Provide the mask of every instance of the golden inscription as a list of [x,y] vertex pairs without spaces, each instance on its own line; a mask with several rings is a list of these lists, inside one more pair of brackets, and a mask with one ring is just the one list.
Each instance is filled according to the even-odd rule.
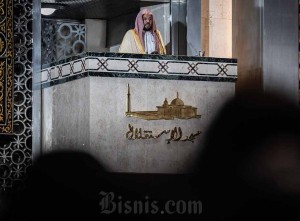
[[0,38],[0,52],[2,52],[4,48],[5,44],[3,40]]
[[13,0],[0,0],[0,16],[1,22],[0,26],[1,40],[0,45],[1,49],[0,62],[1,60],[0,69],[0,134],[13,134],[13,88],[14,84],[13,79],[13,63],[14,59],[13,38]]
[[169,136],[168,140],[167,138],[166,140],[169,145],[172,141],[179,142],[177,141],[187,142],[191,142],[193,143],[197,136],[198,136],[203,132],[199,131],[198,130],[195,134],[193,133],[187,136],[183,136],[183,133],[181,127],[176,127],[172,130],[164,130],[161,132],[155,135],[152,130],[144,130],[141,128],[135,128],[130,124],[128,125],[129,129],[129,130],[126,134],[126,138],[129,140],[138,140],[143,139],[141,140],[152,139],[157,139],[164,135],[169,135]]
[[5,15],[5,7],[4,0],[0,0],[0,15],[3,15],[1,16]]
[[6,24],[4,23],[3,22],[0,26],[0,30],[2,33],[6,33]]
[[4,79],[5,70],[4,67],[5,62],[0,62],[0,121],[1,123],[4,119],[4,106],[3,106],[4,92],[5,88],[3,83]]
[[183,104],[185,103],[179,98],[179,94],[177,91],[177,98],[173,99],[171,103],[169,104],[166,97],[161,106],[157,106],[157,111],[131,111],[131,99],[130,86],[128,83],[127,104],[127,109],[126,116],[138,118],[146,120],[174,120],[175,118],[180,119],[186,119],[184,120],[195,118],[199,118],[202,116],[197,114],[197,109],[198,108],[187,105]]
[[[4,113],[3,115],[4,110],[2,109],[4,109],[2,101],[3,101],[3,97],[4,97],[3,93],[4,87],[2,82],[0,80],[0,121],[1,123],[4,119]],[[1,68],[0,70],[0,77],[1,75]]]

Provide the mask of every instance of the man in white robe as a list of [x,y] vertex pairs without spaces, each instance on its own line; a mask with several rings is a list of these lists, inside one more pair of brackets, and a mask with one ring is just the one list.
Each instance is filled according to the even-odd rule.
[[160,31],[156,28],[156,24],[152,12],[148,9],[142,9],[136,17],[135,28],[128,31],[125,35],[119,49],[119,53],[125,53],[146,54],[166,54],[166,50],[164,44]]

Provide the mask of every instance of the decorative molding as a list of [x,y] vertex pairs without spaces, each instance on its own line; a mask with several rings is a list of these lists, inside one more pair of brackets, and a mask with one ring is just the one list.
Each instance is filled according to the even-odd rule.
[[206,59],[201,60],[201,58],[194,59],[191,57],[185,57],[186,60],[169,60],[168,56],[158,59],[148,58],[147,56],[139,58],[127,58],[119,54],[114,54],[110,57],[95,56],[87,54],[87,57],[74,57],[74,58],[50,67],[44,68],[41,72],[41,83],[44,88],[66,82],[86,76],[99,76],[122,77],[126,77],[130,78],[134,77],[143,78],[152,78],[167,79],[205,81],[225,81],[232,82],[237,80],[237,64],[234,60],[226,59],[214,61],[214,59],[210,60]]
[[13,134],[13,63],[14,65],[13,58],[14,60],[13,45],[13,0],[0,0],[0,134]]

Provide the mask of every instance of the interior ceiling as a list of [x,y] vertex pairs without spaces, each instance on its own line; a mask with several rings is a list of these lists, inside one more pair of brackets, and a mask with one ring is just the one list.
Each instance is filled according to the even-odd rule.
[[140,7],[145,7],[153,5],[168,3],[171,1],[169,0],[41,0],[42,7],[46,7],[48,5],[54,4],[63,5],[65,8],[57,10],[50,16],[43,16],[44,18],[61,19],[73,19],[77,20],[88,19],[109,19],[123,15],[130,14],[138,11]]

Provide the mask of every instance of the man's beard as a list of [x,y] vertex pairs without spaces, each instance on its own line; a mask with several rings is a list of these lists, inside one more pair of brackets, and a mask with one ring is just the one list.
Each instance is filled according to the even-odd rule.
[[146,31],[150,31],[152,27],[150,25],[146,26],[145,24],[144,29]]

